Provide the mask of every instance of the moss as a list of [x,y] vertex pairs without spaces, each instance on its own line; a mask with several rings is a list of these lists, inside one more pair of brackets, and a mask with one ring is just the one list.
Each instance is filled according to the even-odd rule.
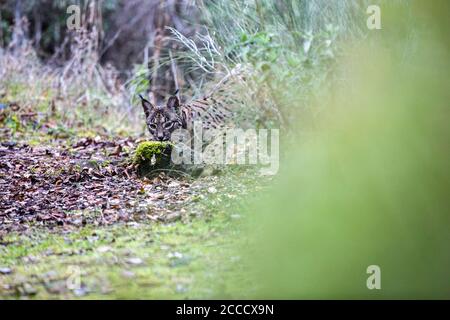
[[140,143],[136,149],[134,160],[135,163],[140,163],[153,160],[152,159],[154,155],[157,161],[163,157],[163,156],[168,155],[167,150],[173,145],[167,142],[147,141],[144,142]]
[[141,176],[146,176],[152,173],[156,169],[164,169],[170,167],[170,159],[172,144],[168,142],[145,141],[139,144],[134,154],[133,162],[138,165],[138,174]]

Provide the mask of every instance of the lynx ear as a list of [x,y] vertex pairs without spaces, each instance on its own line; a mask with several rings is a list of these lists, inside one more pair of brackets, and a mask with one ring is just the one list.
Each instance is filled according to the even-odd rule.
[[176,111],[179,108],[180,104],[178,97],[174,95],[175,96],[171,96],[168,100],[167,105],[168,108]]
[[142,97],[143,96],[139,94],[140,99],[141,97],[141,102],[143,107],[146,118],[148,118],[150,114],[150,112],[153,107],[153,106],[149,101]]

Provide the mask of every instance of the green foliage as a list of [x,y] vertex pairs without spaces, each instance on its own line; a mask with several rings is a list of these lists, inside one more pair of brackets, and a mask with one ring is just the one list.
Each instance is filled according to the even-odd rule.
[[51,129],[50,127],[48,130],[48,134],[58,139],[66,139],[71,137],[75,135],[75,134],[74,130],[71,129],[61,125],[59,125]]
[[[353,37],[362,33],[361,24],[354,21],[364,21],[364,2],[356,4],[351,1],[332,2],[319,0],[309,1],[277,1],[267,0],[257,1],[220,0],[206,2],[200,8],[207,30],[207,36],[199,35],[197,40],[183,38],[178,34],[174,35],[191,51],[190,55],[183,52],[178,58],[186,63],[194,64],[209,75],[214,74],[222,75],[233,73],[229,70],[238,70],[245,81],[237,81],[223,89],[221,99],[236,107],[238,120],[246,116],[252,122],[264,127],[281,126],[285,129],[293,129],[301,118],[303,126],[311,122],[319,110],[311,111],[311,106],[318,97],[320,90],[330,77],[334,68],[333,63],[340,54],[340,39]],[[204,82],[205,77],[200,77],[200,84]]]
[[130,92],[131,102],[132,105],[140,104],[140,99],[139,101],[138,95],[148,91],[150,84],[147,65],[142,64],[138,64],[134,66],[131,79],[127,81],[126,87],[127,85],[128,92]]
[[18,115],[13,114],[5,119],[4,121],[7,127],[9,127],[12,131],[14,135],[15,133],[15,132],[19,131],[21,127],[21,124],[19,118],[16,116]]
[[156,163],[161,162],[162,158],[168,155],[167,151],[173,144],[166,142],[150,141],[146,141],[142,142],[137,146],[134,157],[134,162],[139,163],[148,162],[152,160],[153,156],[155,156]]
[[[230,219],[221,214],[212,221],[200,220],[193,223],[181,223],[128,226],[124,224],[107,228],[94,228],[90,226],[68,235],[62,235],[42,230],[30,232],[26,235],[10,234],[3,240],[11,244],[6,251],[4,246],[0,247],[0,267],[7,265],[13,266],[13,274],[5,276],[0,275],[4,286],[0,287],[0,298],[7,299],[25,297],[32,299],[52,299],[64,297],[74,299],[135,299],[167,299],[204,298],[210,295],[210,280],[203,270],[217,270],[221,273],[230,271],[222,269],[222,265],[217,263],[221,255],[229,251],[229,242],[225,242],[225,235],[230,234]],[[79,268],[81,275],[81,289],[75,290],[67,287],[66,283],[74,273],[73,267]],[[33,264],[24,263],[30,256],[33,260]],[[222,248],[220,256],[217,251],[217,246]],[[24,290],[25,285],[34,290]]]
[[[239,251],[253,264],[248,273],[259,287],[250,286],[246,289],[253,298],[363,299],[390,298],[413,299],[448,298],[450,286],[447,280],[450,266],[450,224],[448,192],[450,185],[448,142],[449,131],[447,106],[450,97],[446,78],[450,69],[448,45],[442,26],[447,22],[448,2],[441,2],[441,15],[431,8],[435,5],[417,1],[415,9],[416,17],[413,24],[419,33],[426,32],[428,37],[420,38],[417,51],[405,57],[402,53],[410,45],[408,37],[401,33],[395,38],[384,38],[376,42],[377,46],[348,47],[352,59],[345,59],[341,66],[348,82],[333,85],[325,102],[329,105],[327,111],[318,119],[313,139],[299,143],[304,137],[299,133],[291,144],[279,178],[273,186],[260,199],[247,209],[249,230],[254,230],[252,237],[244,242]],[[369,290],[365,284],[369,276],[366,271],[369,265],[378,265],[381,269],[381,290]],[[382,13],[393,18],[391,29],[403,22],[402,15],[404,11],[387,6]],[[430,21],[434,21],[436,27],[430,29]]]

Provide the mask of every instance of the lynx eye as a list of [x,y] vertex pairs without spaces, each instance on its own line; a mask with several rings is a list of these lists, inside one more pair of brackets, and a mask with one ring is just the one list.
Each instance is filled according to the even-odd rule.
[[157,129],[157,125],[153,123],[152,123],[150,124],[149,125],[150,129],[155,130]]
[[173,122],[167,122],[164,124],[164,128],[167,129],[168,129],[172,128],[173,124]]

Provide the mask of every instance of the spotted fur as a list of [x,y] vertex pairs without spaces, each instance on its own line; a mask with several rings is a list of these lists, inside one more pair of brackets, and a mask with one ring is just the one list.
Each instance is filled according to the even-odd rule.
[[140,95],[146,119],[147,128],[152,136],[153,140],[160,141],[166,141],[170,140],[172,132],[180,128],[188,130],[192,133],[195,121],[201,121],[203,132],[206,137],[212,137],[217,130],[221,130],[229,124],[232,114],[230,110],[222,103],[211,97],[193,101],[187,104],[181,104],[177,96],[171,96],[168,100],[166,105],[158,106],[154,106]]

